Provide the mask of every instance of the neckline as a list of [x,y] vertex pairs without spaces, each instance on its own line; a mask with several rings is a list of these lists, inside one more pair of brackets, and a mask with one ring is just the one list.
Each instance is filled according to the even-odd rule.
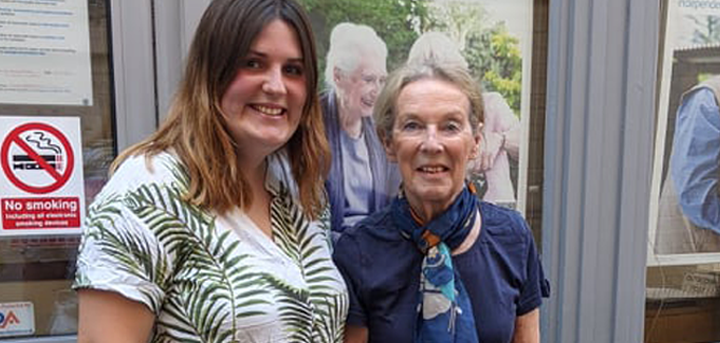
[[231,230],[233,234],[238,241],[251,240],[257,248],[269,256],[276,256],[285,259],[290,260],[289,256],[286,255],[272,237],[267,236],[247,214],[239,208],[235,208],[234,210],[221,217],[222,222],[227,226],[226,230]]

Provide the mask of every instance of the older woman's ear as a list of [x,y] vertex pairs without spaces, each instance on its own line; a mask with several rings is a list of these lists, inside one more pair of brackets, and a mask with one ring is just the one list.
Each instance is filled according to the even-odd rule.
[[478,157],[483,145],[483,137],[482,132],[478,130],[473,136],[475,144],[471,150],[470,156],[470,160],[474,160]]
[[474,132],[474,137],[475,145],[471,152],[471,159],[474,159],[478,157],[484,143],[483,127],[484,127],[483,123],[478,123],[477,128]]

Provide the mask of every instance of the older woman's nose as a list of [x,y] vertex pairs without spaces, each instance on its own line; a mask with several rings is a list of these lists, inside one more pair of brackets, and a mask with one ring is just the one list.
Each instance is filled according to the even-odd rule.
[[433,128],[429,128],[426,132],[422,139],[421,146],[421,151],[428,153],[434,153],[441,152],[443,148],[442,142],[439,139],[438,135],[437,130]]
[[286,88],[284,83],[282,71],[278,68],[272,68],[267,71],[265,80],[262,87],[263,91],[269,94],[274,95],[282,95],[286,94]]

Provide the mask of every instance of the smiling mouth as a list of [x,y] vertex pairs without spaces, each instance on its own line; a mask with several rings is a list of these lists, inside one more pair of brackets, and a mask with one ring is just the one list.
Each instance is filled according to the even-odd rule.
[[449,170],[449,168],[441,166],[426,166],[428,167],[423,167],[417,168],[417,170],[424,173],[435,174],[445,172]]
[[277,107],[272,107],[260,105],[251,105],[252,108],[257,111],[269,116],[279,116],[283,115],[285,111],[283,108]]
[[366,106],[369,107],[373,107],[375,102],[374,100],[362,99],[361,98],[361,103]]

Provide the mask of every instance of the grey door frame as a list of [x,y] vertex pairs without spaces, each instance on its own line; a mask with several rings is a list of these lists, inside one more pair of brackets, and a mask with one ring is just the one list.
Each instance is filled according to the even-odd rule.
[[118,152],[144,138],[156,130],[158,120],[156,94],[156,83],[154,63],[153,39],[153,17],[151,0],[111,0],[113,72],[115,88],[115,109]]
[[552,296],[542,310],[542,337],[544,342],[566,343],[585,342],[643,342],[648,217],[655,117],[660,1],[614,0],[550,0],[545,158],[543,212],[543,260],[554,289]]

